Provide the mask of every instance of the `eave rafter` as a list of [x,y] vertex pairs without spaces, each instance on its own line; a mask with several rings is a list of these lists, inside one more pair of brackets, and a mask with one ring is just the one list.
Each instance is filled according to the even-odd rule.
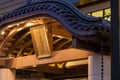
[[[5,27],[5,26],[13,23],[25,20],[30,19],[34,17],[40,17],[42,16],[49,17],[53,18],[61,23],[73,36],[80,40],[86,41],[87,40],[92,42],[93,40],[96,43],[100,44],[101,38],[104,39],[104,43],[109,42],[110,42],[110,24],[106,21],[101,18],[97,18],[88,16],[79,11],[79,10],[72,5],[63,0],[36,0],[28,4],[27,4],[21,7],[6,14],[2,17],[0,17],[0,29],[6,28]],[[110,48],[110,44],[108,43],[109,44],[105,44],[105,46],[109,46]]]

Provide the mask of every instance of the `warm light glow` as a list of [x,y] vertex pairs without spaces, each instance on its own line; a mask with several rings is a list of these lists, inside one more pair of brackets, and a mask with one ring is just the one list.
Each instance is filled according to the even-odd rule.
[[2,30],[1,35],[5,35],[5,31],[3,31]]
[[53,64],[48,64],[48,66],[55,67],[55,66],[54,62]]
[[22,24],[26,22],[20,22]]
[[17,31],[21,31],[24,27],[17,29]]
[[103,13],[101,9],[100,11],[93,12],[92,15],[92,16],[99,17],[103,17]]
[[34,20],[28,21],[26,24],[27,27],[31,27],[31,26],[40,24],[44,24],[43,20],[41,18],[40,20],[36,19]]
[[14,26],[13,25],[10,25],[6,28],[10,28]]
[[65,64],[64,62],[62,63],[57,63],[57,67],[59,68],[63,68]]
[[63,68],[64,64],[65,65],[64,61],[63,63],[56,63],[48,64],[48,66],[52,67]]
[[30,27],[34,25],[34,23],[29,22],[25,25],[28,27]]
[[[65,67],[68,68],[75,66],[84,65],[84,64],[88,64],[88,59],[86,59],[82,60],[72,61],[59,63],[48,64],[48,66],[54,67],[61,68]],[[65,66],[64,67],[64,65],[65,65]]]
[[38,65],[34,65],[31,67],[36,67]]
[[107,9],[105,9],[104,14],[105,21],[106,20],[111,21],[111,9],[109,8]]
[[65,37],[58,35],[54,35],[53,33],[53,36],[56,36],[60,38],[64,38]]
[[66,65],[66,69],[67,68],[80,65],[87,64],[88,64],[88,59],[86,59],[84,60],[72,61],[66,63],[65,67]]
[[16,24],[18,26],[21,24]]

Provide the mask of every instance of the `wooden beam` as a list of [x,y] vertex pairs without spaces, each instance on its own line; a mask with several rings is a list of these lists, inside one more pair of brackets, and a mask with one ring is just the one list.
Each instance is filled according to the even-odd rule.
[[5,67],[6,65],[6,60],[4,59],[0,59],[0,67]]
[[88,65],[86,63],[85,65],[81,65],[74,67],[65,69],[65,73],[63,74],[53,74],[49,73],[51,74],[47,73],[46,72],[45,77],[48,78],[53,78],[51,79],[55,78],[56,79],[61,78],[65,78],[78,77],[87,77],[88,75]]
[[29,67],[31,68],[27,67],[29,68],[25,68],[25,70],[30,70],[33,71],[31,70],[35,71],[33,70],[45,73],[49,73],[60,74],[64,74],[64,72],[65,72],[63,68],[52,67],[47,65],[47,64],[43,65],[39,65],[35,67]]
[[80,50],[72,48],[70,49],[63,50],[59,51],[56,51],[52,52],[52,56],[49,58],[38,59],[35,55],[28,56],[15,58],[6,60],[6,67],[11,68],[18,68],[16,69],[21,68],[22,68],[34,65],[39,65],[51,63],[62,62],[76,60],[84,59],[88,58],[89,55],[93,55],[93,52],[88,51],[84,50]]
[[120,0],[111,0],[111,13],[112,11],[111,16],[111,34],[112,32],[111,37],[112,40],[111,45],[111,80],[120,80]]
[[52,32],[54,35],[58,35],[66,38],[70,38],[71,40],[72,36],[67,30],[63,29],[52,28]]

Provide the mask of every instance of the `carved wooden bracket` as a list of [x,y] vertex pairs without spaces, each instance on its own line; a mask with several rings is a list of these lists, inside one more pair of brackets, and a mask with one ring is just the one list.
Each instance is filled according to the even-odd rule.
[[80,40],[85,41],[89,41],[91,43],[95,43],[100,44],[101,42],[101,37],[104,42],[104,46],[110,47],[110,23],[109,23],[101,18],[97,18],[89,16],[88,16],[84,14],[79,10],[71,4],[63,0],[35,0],[29,4],[27,4],[10,12],[6,14],[2,17],[0,17],[0,28],[4,28],[6,24],[7,25],[23,20],[30,18],[44,16],[53,18],[60,22],[73,36]]

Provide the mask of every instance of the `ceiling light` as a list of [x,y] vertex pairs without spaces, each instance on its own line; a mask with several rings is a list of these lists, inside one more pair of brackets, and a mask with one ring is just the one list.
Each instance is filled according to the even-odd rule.
[[80,65],[88,64],[88,59],[83,59],[85,60],[80,60],[67,62],[65,66],[67,67],[65,68],[67,68]]
[[38,65],[34,65],[31,67],[36,67]]
[[3,31],[2,30],[1,35],[5,35],[5,31]]
[[18,26],[21,24],[16,24]]
[[57,66],[53,63],[54,64],[49,64],[47,65],[51,67],[55,67]]
[[33,26],[35,24],[33,23],[27,23],[26,26],[29,27]]

